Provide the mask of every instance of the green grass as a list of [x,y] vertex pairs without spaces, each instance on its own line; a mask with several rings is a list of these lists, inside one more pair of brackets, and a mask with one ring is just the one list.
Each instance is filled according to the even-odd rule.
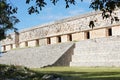
[[37,69],[31,69],[34,70],[36,72],[44,74],[56,74],[63,77],[64,79],[65,80],[120,80],[120,68],[108,67],[107,68],[103,67],[94,67],[90,68],[84,67],[86,68],[76,67],[49,67],[47,68],[43,68],[39,69],[41,68]]
[[11,66],[5,65],[0,65],[0,80],[12,79],[19,80],[43,80],[41,79],[44,75],[49,74],[61,77],[64,79],[62,80],[120,80],[120,68],[110,67],[53,67],[39,68],[29,69],[25,67],[21,66],[17,66],[9,65]]

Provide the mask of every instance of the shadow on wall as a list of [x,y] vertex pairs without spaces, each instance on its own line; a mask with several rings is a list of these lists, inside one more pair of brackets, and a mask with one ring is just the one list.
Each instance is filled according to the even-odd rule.
[[45,67],[58,66],[70,66],[70,62],[72,61],[72,56],[74,53],[75,44],[73,44],[60,58],[54,63],[52,65],[44,66]]
[[58,60],[53,64],[50,66],[70,66],[70,62],[72,61],[72,56],[74,53],[75,44],[72,44],[74,45],[70,47]]

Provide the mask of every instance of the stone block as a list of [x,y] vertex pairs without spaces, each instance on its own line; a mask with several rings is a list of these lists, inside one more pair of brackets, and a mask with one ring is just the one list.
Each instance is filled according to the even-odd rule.
[[47,45],[47,39],[41,39],[40,38],[39,43],[40,46]]
[[11,50],[11,45],[6,45],[6,51],[7,51]]
[[68,35],[62,35],[61,38],[62,42],[68,42]]
[[63,66],[68,66],[71,60],[71,56],[73,53],[73,45],[75,44],[71,43],[66,43],[62,44],[58,44],[46,46],[42,46],[31,48],[20,49],[9,51],[1,57],[0,58],[0,64],[15,65],[25,66],[31,68],[37,68],[49,66],[55,65],[58,66],[56,65]]
[[80,33],[76,33],[72,34],[72,41],[78,41],[86,39],[85,38],[85,33],[83,32],[78,32]]
[[33,41],[28,41],[28,47],[35,47],[37,45],[37,41],[35,40],[31,40]]
[[112,32],[113,36],[115,36],[120,35],[120,26],[115,26],[117,27],[112,27],[112,31],[114,32]]
[[103,29],[99,29],[90,31],[90,39],[98,38],[102,37],[106,37],[107,35],[107,29],[105,28]]
[[13,44],[13,49],[17,48],[16,47],[16,44]]
[[6,50],[4,45],[3,47],[2,45],[1,50],[1,52],[4,52]]
[[20,48],[24,48],[27,47],[26,44],[26,42],[21,42],[19,46]]
[[55,44],[59,42],[58,41],[57,37],[51,37],[51,44]]

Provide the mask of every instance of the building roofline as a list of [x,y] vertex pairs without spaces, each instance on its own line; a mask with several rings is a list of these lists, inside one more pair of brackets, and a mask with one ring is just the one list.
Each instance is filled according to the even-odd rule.
[[93,11],[85,14],[83,14],[79,15],[70,17],[63,19],[58,20],[51,22],[43,24],[29,28],[23,29],[18,32],[23,33],[27,31],[33,30],[39,28],[49,27],[47,26],[50,25],[59,24],[71,21],[78,19],[87,17],[99,14],[103,13],[100,11]]

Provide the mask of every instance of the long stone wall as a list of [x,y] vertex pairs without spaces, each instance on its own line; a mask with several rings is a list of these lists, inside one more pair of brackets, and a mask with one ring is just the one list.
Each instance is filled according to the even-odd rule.
[[[20,31],[19,34],[20,35],[12,34],[10,35],[14,38],[10,39],[8,39],[1,41],[2,47],[2,51],[6,51],[10,50],[14,48],[13,45],[15,45],[15,49],[17,47],[23,48],[24,47],[32,47],[41,45],[54,44],[63,42],[76,41],[88,39],[98,38],[101,37],[105,37],[114,35],[120,35],[120,21],[114,21],[111,25],[111,19],[103,19],[101,13],[102,12],[94,12],[90,13],[83,15],[73,17],[56,21],[52,23],[42,25],[28,29]],[[115,18],[117,15],[120,20],[120,10],[116,10],[113,15]],[[95,26],[92,30],[89,26],[90,21],[94,21]],[[109,34],[111,33],[112,35]]]
[[0,64],[16,65],[20,65],[32,68],[37,68],[51,66],[73,66],[90,67],[120,67],[120,35],[118,36],[113,36],[105,38],[90,39],[77,42],[71,43],[64,43],[51,45],[36,47],[32,48],[28,48],[15,50],[8,51],[8,52],[2,55],[2,57],[0,57]]
[[[43,38],[52,36],[61,35],[69,33],[72,33],[80,31],[88,30],[90,29],[89,27],[89,23],[92,19],[92,21],[96,21],[95,24],[96,28],[105,27],[110,26],[111,24],[111,23],[110,19],[104,19],[103,21],[102,15],[98,12],[94,12],[96,13],[90,13],[92,14],[82,16],[78,16],[74,18],[75,17],[67,19],[66,19],[62,21],[62,20],[60,21],[45,25],[41,26],[39,26],[36,28],[29,29],[25,31],[21,31],[20,34],[20,42],[22,42],[35,39],[39,38]],[[116,11],[116,16],[118,16],[118,14]],[[116,24],[116,22],[113,22],[113,24]]]

